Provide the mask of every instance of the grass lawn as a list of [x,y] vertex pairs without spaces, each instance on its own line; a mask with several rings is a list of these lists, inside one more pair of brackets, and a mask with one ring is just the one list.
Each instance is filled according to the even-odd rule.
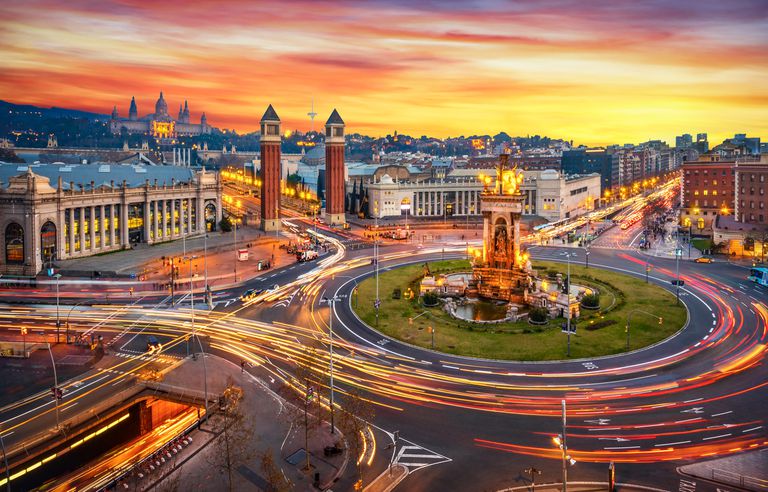
[[[452,318],[438,307],[426,308],[415,300],[393,299],[393,290],[399,288],[404,294],[409,287],[418,292],[418,284],[423,274],[423,264],[411,265],[380,273],[379,279],[381,303],[378,330],[387,335],[414,345],[430,348],[432,336],[428,328],[434,327],[435,350],[453,354],[484,358],[534,361],[566,359],[566,334],[561,332],[562,318],[549,321],[546,326],[534,326],[527,322],[492,324],[472,324]],[[626,324],[628,315],[632,310],[639,309],[663,318],[663,323],[659,326],[657,318],[637,311],[632,315],[630,333],[631,337],[630,350],[634,350],[663,340],[678,331],[686,321],[686,309],[681,305],[677,307],[674,295],[641,279],[609,271],[571,265],[572,283],[593,287],[600,291],[600,309],[595,311],[583,309],[577,323],[577,333],[571,336],[571,358],[586,358],[618,353],[626,351]],[[371,277],[362,282],[353,296],[352,305],[359,317],[370,326],[376,327],[374,303],[375,295],[375,279]],[[470,270],[467,260],[447,260],[429,263],[432,273]],[[542,277],[555,271],[566,274],[566,265],[552,262],[535,262],[534,267]],[[588,327],[597,323],[605,326],[591,331]]]
[[691,240],[691,245],[695,248],[701,251],[709,250],[713,248],[713,241],[710,239],[696,238]]

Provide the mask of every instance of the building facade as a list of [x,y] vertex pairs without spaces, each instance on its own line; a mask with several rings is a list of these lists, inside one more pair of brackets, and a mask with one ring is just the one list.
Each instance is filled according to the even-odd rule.
[[265,231],[275,231],[280,229],[279,212],[280,187],[281,175],[281,151],[280,118],[270,103],[260,122],[261,128],[261,137],[260,141],[261,155],[261,229]]
[[[31,276],[60,260],[90,256],[96,254],[129,248],[136,243],[159,243],[214,230],[221,219],[221,201],[222,187],[217,173],[172,167],[102,164],[80,165],[34,165],[0,164],[0,226],[3,232],[2,241],[3,253],[0,257],[0,274]],[[80,183],[64,180],[78,176]]]
[[110,121],[110,131],[114,134],[119,134],[124,131],[130,134],[140,134],[149,135],[158,139],[172,139],[179,136],[193,136],[211,133],[211,128],[208,124],[206,115],[202,112],[200,124],[191,124],[188,104],[185,100],[184,109],[180,105],[178,118],[174,119],[169,113],[167,104],[161,91],[155,106],[155,112],[139,118],[137,106],[134,97],[131,101],[128,118],[120,118],[117,107],[113,108]]
[[[480,197],[486,183],[481,169],[474,175],[463,175],[443,180],[429,180],[418,182],[395,181],[388,175],[382,176],[378,181],[366,184],[370,215],[378,218],[399,216],[430,217],[476,216],[480,214]],[[594,209],[599,202],[601,177],[598,173],[566,177],[554,170],[522,171],[523,180],[519,190],[522,196],[522,215],[537,215],[551,221],[577,216]]]
[[681,215],[681,226],[686,227],[692,227],[693,232],[704,233],[711,230],[715,217],[719,214],[727,215],[733,213],[735,200],[735,161],[729,160],[721,160],[717,154],[707,154],[699,157],[698,161],[684,162],[681,169],[680,192],[682,206]]
[[764,226],[768,225],[768,155],[763,155],[756,159],[737,160],[734,167],[735,181],[735,197],[733,211],[734,215],[739,222]]
[[344,134],[345,124],[335,108],[326,123],[325,148],[326,153],[325,166],[325,194],[326,202],[325,213],[326,221],[332,225],[341,225],[345,223],[345,181],[346,177],[345,168],[345,138]]

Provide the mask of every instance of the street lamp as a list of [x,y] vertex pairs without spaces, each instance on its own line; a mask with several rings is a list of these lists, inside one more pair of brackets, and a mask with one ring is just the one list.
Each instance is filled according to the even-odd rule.
[[60,395],[59,391],[57,374],[55,365],[55,361],[52,352],[51,347],[49,342],[46,342],[47,347],[49,352],[52,364],[53,371],[54,377],[54,387],[52,392],[53,394],[55,404],[56,426],[56,430],[59,430],[59,403]]
[[59,305],[59,279],[61,278],[61,274],[57,274],[53,276],[55,277],[56,281],[56,343],[59,344],[60,332],[60,328]]
[[379,234],[378,227],[378,200],[375,200],[374,205],[374,216],[375,220],[374,235],[374,260],[376,284],[376,291],[375,308],[376,326],[378,329],[379,323],[379,310],[380,306],[379,291],[379,267],[378,254],[379,242],[378,238]]
[[585,247],[585,265],[588,270],[589,267],[589,261],[590,249],[588,243]]
[[560,448],[562,460],[562,470],[563,492],[567,492],[567,470],[568,464],[572,466],[576,464],[576,460],[571,457],[568,452],[566,437],[567,418],[566,405],[566,400],[561,400],[562,412],[562,433],[552,438],[554,444]]
[[678,240],[678,246],[675,251],[676,263],[676,279],[675,283],[676,287],[676,302],[678,306],[680,303],[680,285],[679,262],[680,258],[682,255],[682,249],[679,243],[679,237]]
[[330,401],[331,423],[331,433],[335,434],[334,415],[334,397],[333,358],[333,319],[335,311],[335,303],[341,300],[344,296],[335,295],[333,298],[323,297],[321,303],[329,304],[329,332],[330,336],[329,351],[330,389]]
[[636,312],[642,313],[657,319],[660,326],[663,322],[663,318],[649,312],[639,309],[634,309],[628,313],[627,322],[625,329],[626,333],[626,350],[629,350],[630,344],[630,320],[632,315]]
[[567,277],[566,284],[567,306],[567,323],[566,327],[567,335],[567,356],[570,357],[570,351],[571,323],[571,308],[570,303],[571,297],[570,290],[571,292],[570,275],[570,263],[571,257],[576,255],[573,253],[565,252],[561,254],[567,258]]

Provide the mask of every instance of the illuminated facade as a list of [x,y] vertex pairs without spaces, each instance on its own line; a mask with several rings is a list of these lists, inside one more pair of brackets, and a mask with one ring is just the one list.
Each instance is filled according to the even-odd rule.
[[[214,230],[221,219],[221,204],[222,189],[218,173],[168,166],[148,166],[111,164],[69,165],[40,164],[36,165],[0,164],[0,227],[2,231],[2,252],[0,256],[0,274],[31,276],[59,260],[82,257],[128,248],[137,243],[159,243]],[[76,178],[80,182],[64,181]]]
[[326,135],[325,144],[326,158],[325,162],[326,170],[326,184],[325,188],[326,202],[325,218],[330,225],[340,225],[346,223],[344,210],[345,200],[345,163],[344,159],[345,145],[344,129],[345,125],[338,112],[334,109],[326,124]]
[[480,198],[480,209],[483,219],[483,243],[481,256],[476,256],[473,271],[474,281],[478,294],[483,297],[503,300],[521,304],[526,302],[528,290],[531,285],[531,268],[527,253],[520,249],[520,222],[523,210],[523,197],[520,188],[523,182],[523,175],[515,168],[507,169],[508,154],[501,154],[495,180],[489,177],[484,183],[484,188]]
[[149,135],[157,139],[164,140],[172,139],[181,136],[193,136],[211,133],[211,128],[208,124],[206,114],[202,113],[200,124],[191,124],[188,104],[185,100],[184,107],[179,107],[178,117],[174,119],[168,112],[168,106],[161,91],[155,106],[155,112],[139,118],[135,97],[131,101],[128,118],[120,118],[117,107],[113,109],[110,121],[110,129],[113,134],[119,134],[124,131],[130,134],[140,134]]

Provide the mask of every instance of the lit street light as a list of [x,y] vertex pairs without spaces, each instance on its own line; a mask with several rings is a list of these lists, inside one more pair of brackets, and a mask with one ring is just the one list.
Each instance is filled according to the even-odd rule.
[[570,357],[570,352],[571,320],[571,309],[570,302],[571,298],[570,269],[570,261],[571,257],[576,255],[573,253],[565,252],[561,254],[567,258],[567,277],[566,284],[567,306],[567,323],[566,327],[567,337],[567,356]]

